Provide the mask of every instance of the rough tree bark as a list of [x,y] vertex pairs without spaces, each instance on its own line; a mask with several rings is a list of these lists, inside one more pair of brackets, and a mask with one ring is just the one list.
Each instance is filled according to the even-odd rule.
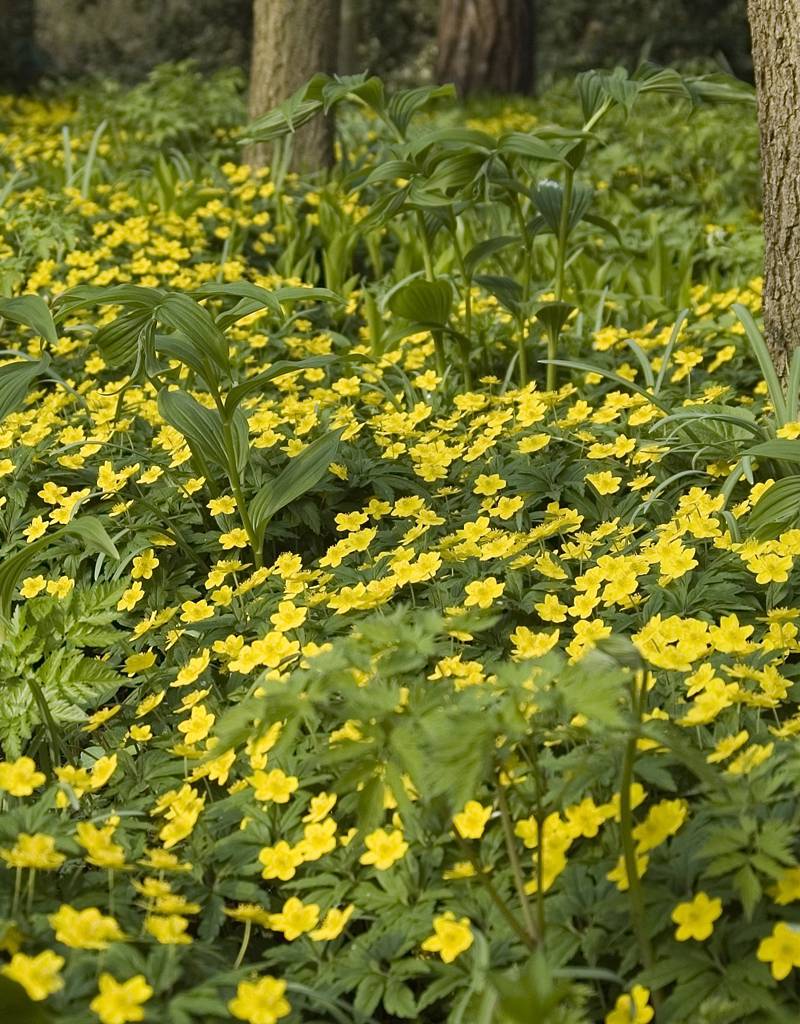
[[439,82],[453,82],[462,96],[484,92],[509,93],[531,93],[535,80],[534,47],[535,29],[534,0],[441,0],[439,8],[437,78]]
[[[250,118],[257,118],[281,103],[317,72],[332,73],[335,69],[337,50],[340,6],[339,0],[253,0],[253,39],[249,99]],[[333,125],[329,118],[317,118],[295,135],[292,168],[301,171],[316,170],[330,165],[333,160]],[[245,160],[253,166],[262,166],[269,161],[269,145],[257,144],[246,149]]]
[[763,307],[766,340],[780,378],[785,378],[792,351],[800,344],[800,3],[796,0],[748,0],[748,14],[751,30],[761,147],[764,216],[765,260]]

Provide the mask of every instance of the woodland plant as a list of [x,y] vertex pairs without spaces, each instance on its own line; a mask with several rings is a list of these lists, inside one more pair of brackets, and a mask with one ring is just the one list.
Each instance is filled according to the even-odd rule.
[[[110,141],[120,103],[5,101],[3,243],[13,254],[0,304],[0,686],[0,1010],[11,1021],[122,1024],[135,1020],[467,1024],[795,1021],[798,1011],[800,860],[796,790],[800,534],[793,471],[800,428],[795,387],[782,388],[759,353],[760,282],[751,254],[758,214],[750,179],[736,170],[753,152],[755,129],[725,106],[698,110],[696,140],[670,96],[651,97],[669,128],[619,116],[642,90],[694,88],[678,75],[589,76],[598,104],[581,113],[559,93],[532,108],[480,112],[426,111],[430,90],[386,98],[374,81],[323,82],[302,112],[356,92],[376,115],[343,120],[348,146],[329,181],[305,182],[280,167],[255,173],[233,161],[222,134],[184,165],[166,150],[149,180]],[[568,219],[561,297],[555,288],[568,169],[586,147],[571,192],[579,208],[592,174],[598,213],[620,233]],[[589,129],[539,130],[554,114],[585,124],[608,104]],[[537,367],[549,341],[562,365],[555,381]],[[172,104],[191,92],[166,75]],[[531,379],[518,384],[521,339]],[[66,233],[51,238],[42,207]],[[68,174],[62,127],[76,158]],[[734,171],[718,165],[724,139]]]

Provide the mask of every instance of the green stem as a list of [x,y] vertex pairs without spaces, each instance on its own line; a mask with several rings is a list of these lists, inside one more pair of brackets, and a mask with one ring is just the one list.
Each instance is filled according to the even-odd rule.
[[649,970],[653,965],[653,954],[651,944],[645,928],[645,909],[641,881],[638,873],[632,815],[631,792],[639,729],[645,690],[644,679],[640,691],[635,681],[632,687],[632,706],[635,716],[635,725],[633,733],[626,743],[623,760],[620,795],[620,827],[623,856],[627,878],[633,928],[638,942],[642,963]]
[[29,918],[32,914],[35,890],[36,876],[36,868],[29,868],[29,875],[27,895],[27,914]]
[[492,901],[509,924],[530,951],[536,950],[536,944],[497,891],[493,884],[484,871],[482,866],[473,853],[466,841],[454,829],[454,834],[463,850],[476,872],[479,882],[483,885]]
[[235,961],[232,969],[235,971],[241,966],[249,944],[252,930],[252,920],[246,920],[241,944]]
[[507,799],[501,783],[498,782],[498,804],[500,809],[506,847],[515,885],[520,901],[527,932],[533,942],[538,945],[541,940],[541,934],[536,924],[525,888],[525,884],[516,844],[510,812]]
[[[574,169],[569,165],[565,172],[565,177],[558,231],[555,282],[555,301],[562,301],[564,292],[566,255],[569,230],[569,220],[574,184]],[[557,377],[556,376],[557,367],[548,362],[546,387],[549,392],[555,390]],[[552,338],[548,346],[548,358],[552,359],[556,357],[556,339]]]
[[223,427],[223,435],[228,466],[228,474],[240,519],[253,552],[255,568],[262,568],[262,553],[256,539],[256,535],[243,492],[236,457],[230,420],[220,411]]
[[16,867],[15,872],[15,879],[11,913],[11,917],[15,920],[18,914],[22,883],[22,867]]

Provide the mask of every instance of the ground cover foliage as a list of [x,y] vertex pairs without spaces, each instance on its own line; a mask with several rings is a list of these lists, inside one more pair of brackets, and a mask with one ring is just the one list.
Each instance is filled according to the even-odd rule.
[[[319,82],[291,108],[298,119],[340,102],[340,160],[328,184],[298,180],[281,161],[255,175],[239,163],[240,101],[228,78],[204,83],[188,69],[165,69],[137,90],[2,101],[3,362],[0,366],[0,552],[2,1005],[15,1020],[120,1023],[142,1020],[525,1022],[792,1021],[798,1012],[797,715],[798,389],[780,390],[759,341],[757,142],[751,105],[726,83],[646,69],[638,76],[589,76],[531,106],[498,104],[459,111],[428,91],[389,97],[373,81]],[[282,135],[280,116],[250,131]]]

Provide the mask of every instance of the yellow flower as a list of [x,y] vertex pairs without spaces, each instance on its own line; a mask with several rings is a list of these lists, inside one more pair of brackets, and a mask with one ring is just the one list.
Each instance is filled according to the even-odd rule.
[[692,901],[681,903],[674,908],[671,915],[673,922],[680,926],[676,929],[675,938],[679,941],[685,941],[689,939],[704,941],[713,933],[714,923],[720,916],[722,912],[722,903],[720,898],[709,898],[705,892],[699,892]]
[[800,967],[800,931],[783,921],[775,925],[771,935],[761,940],[756,955],[758,960],[770,964],[772,976],[777,980],[785,979],[794,967]]
[[264,976],[252,981],[243,981],[238,984],[235,997],[228,1002],[228,1008],[235,1019],[246,1021],[250,1024],[275,1024],[280,1018],[290,1014],[291,1006],[285,998],[286,982],[270,976]]
[[87,850],[86,858],[88,862],[96,866],[112,869],[125,867],[125,853],[123,847],[113,841],[112,837],[119,821],[119,818],[111,818],[108,824],[99,829],[90,822],[79,822],[76,827],[76,836],[78,843]]
[[295,896],[287,899],[280,913],[270,915],[270,928],[275,931],[282,932],[287,941],[293,941],[302,934],[312,931],[317,924],[319,916],[319,906],[315,904],[305,904]]
[[476,839],[482,836],[486,825],[492,813],[492,808],[484,806],[476,801],[472,800],[467,802],[463,810],[452,817],[454,826],[461,837],[467,839]]
[[476,479],[473,489],[473,493],[477,495],[488,496],[493,495],[499,491],[506,485],[506,481],[497,474],[488,475],[480,474]]
[[311,798],[308,811],[303,818],[303,822],[318,822],[326,818],[329,813],[337,802],[337,795],[322,792]]
[[12,762],[0,762],[0,789],[4,790],[13,796],[20,797],[32,795],[33,791],[44,783],[46,778],[44,774],[36,769],[35,763],[30,757],[24,756]]
[[118,982],[110,973],[102,972],[98,980],[99,994],[89,1003],[90,1007],[99,1017],[102,1024],[126,1024],[143,1020],[144,1012],[142,1005],[150,999],[154,992],[143,974],[138,974],[124,982]]
[[325,854],[335,849],[336,845],[336,822],[330,817],[319,823],[308,823],[304,830],[304,838],[298,844],[296,849],[305,862],[316,861]]
[[443,962],[451,963],[462,953],[471,947],[474,941],[474,937],[468,918],[464,917],[457,920],[452,912],[447,911],[433,919],[434,934],[423,941],[421,945],[422,949],[428,952],[438,952]]
[[129,656],[125,662],[125,671],[128,676],[132,676],[153,666],[156,660],[156,654],[151,650],[138,653]]
[[303,861],[303,856],[297,848],[293,848],[285,841],[281,840],[273,846],[262,848],[259,854],[259,861],[263,866],[262,877],[267,880],[277,878],[283,881],[287,881],[294,877],[297,868]]
[[616,1002],[615,1008],[606,1015],[604,1024],[648,1024],[654,1018],[655,1012],[653,1008],[648,1005],[650,993],[648,989],[640,985],[635,985],[630,994],[621,995]]
[[480,580],[467,584],[465,591],[467,595],[465,602],[466,607],[477,606],[483,609],[489,608],[495,599],[501,596],[505,589],[505,583],[499,583],[493,575],[484,580]]
[[233,496],[221,496],[223,497],[210,499],[207,505],[212,515],[216,516],[228,514],[232,514],[236,509],[236,504]]
[[237,548],[245,548],[248,544],[248,539],[246,531],[241,528],[234,528],[233,530],[221,534],[219,540],[220,545],[226,550]]
[[405,855],[409,847],[400,830],[394,830],[390,832],[381,828],[374,831],[365,837],[366,852],[360,856],[359,863],[367,865],[374,865],[377,870],[386,870]]
[[117,610],[122,611],[131,611],[136,605],[145,595],[141,583],[135,581],[129,588],[125,590],[117,604]]
[[183,733],[187,744],[194,744],[206,738],[214,723],[216,716],[212,713],[207,711],[203,705],[197,705],[192,708],[190,717],[177,725],[178,730]]
[[255,799],[261,801],[272,801],[278,803],[287,803],[298,787],[299,781],[296,777],[287,775],[279,769],[273,769],[269,773],[259,770],[247,778],[247,782],[253,787]]
[[43,536],[47,529],[47,524],[41,516],[35,516],[29,525],[23,532],[26,538],[28,544]]
[[46,589],[47,583],[45,577],[41,575],[33,577],[28,577],[24,579],[20,588],[20,596],[26,599],[33,598]]
[[16,838],[14,846],[9,849],[0,849],[0,857],[6,862],[9,867],[22,868],[31,868],[37,870],[55,870],[63,863],[66,857],[55,850],[55,841],[52,836],[41,833],[32,834],[20,833]]
[[152,548],[145,551],[140,555],[133,558],[131,575],[133,579],[151,579],[154,570],[160,563]]
[[307,608],[299,608],[291,601],[283,601],[279,603],[278,611],[270,616],[270,621],[274,626],[276,631],[283,632],[293,629],[299,628],[305,620],[308,612]]
[[679,830],[686,818],[688,808],[685,800],[677,799],[663,801],[650,807],[646,819],[634,827],[633,835],[637,842],[637,854],[645,853],[659,845],[667,838]]
[[186,601],[181,604],[182,613],[181,616],[181,621],[189,623],[201,621],[214,616],[214,609],[205,599],[196,602],[192,601]]
[[344,929],[354,910],[354,905],[350,904],[343,909],[331,908],[320,926],[310,933],[310,938],[315,941],[329,941],[338,937]]
[[176,914],[160,916],[152,915],[146,918],[145,929],[161,944],[170,945],[189,944],[193,941],[190,936],[185,934],[189,923],[186,918]]
[[603,471],[586,475],[586,479],[600,495],[606,495],[618,492],[620,488],[622,478],[613,474],[608,471]]
[[46,950],[36,956],[31,957],[21,953],[14,954],[10,963],[0,968],[0,973],[21,985],[25,990],[29,998],[34,1001],[42,1001],[65,986],[60,971],[66,961],[50,950]]
[[89,908],[79,911],[67,904],[62,904],[56,913],[49,915],[48,921],[55,931],[55,936],[58,941],[72,948],[101,950],[107,948],[111,942],[124,940],[124,936],[115,919],[110,916],[105,916],[96,908]]

